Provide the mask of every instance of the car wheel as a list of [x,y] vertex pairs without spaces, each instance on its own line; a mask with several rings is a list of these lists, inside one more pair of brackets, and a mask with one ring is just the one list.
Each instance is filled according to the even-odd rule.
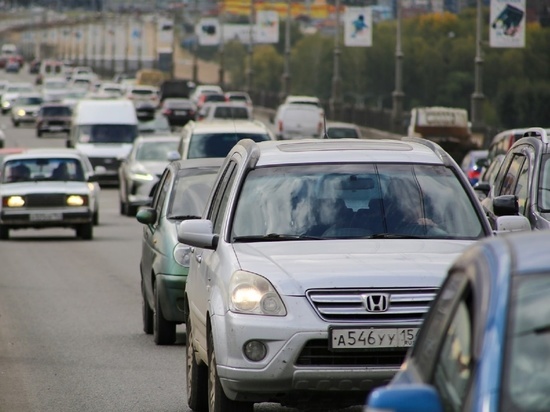
[[208,370],[205,364],[199,362],[196,356],[192,342],[193,342],[193,332],[188,312],[186,319],[186,378],[187,398],[188,406],[194,411],[200,412],[208,410],[208,393],[207,388]]
[[99,225],[99,210],[96,210],[93,214],[93,218],[92,218],[94,227]]
[[0,240],[8,240],[9,238],[9,228],[3,225],[0,225]]
[[227,411],[238,412],[252,412],[254,403],[249,402],[243,402],[230,400],[225,394],[221,385],[217,372],[217,365],[212,333],[210,330],[208,337],[208,390],[209,412],[223,412]]
[[126,215],[126,203],[121,200],[123,199],[120,199],[120,211],[119,211],[121,215]]
[[42,131],[38,130],[36,131],[36,135],[38,138],[42,137]]
[[155,283],[154,292],[155,303],[154,318],[154,340],[157,345],[169,345],[174,343],[176,339],[176,323],[168,321],[163,317],[160,299],[160,297]]
[[78,225],[76,232],[77,237],[81,238],[84,240],[91,240],[93,237],[93,222],[90,222],[90,223]]
[[153,334],[154,325],[153,312],[150,307],[147,301],[146,296],[144,284],[142,278],[141,282],[142,304],[142,309],[143,331],[147,334]]

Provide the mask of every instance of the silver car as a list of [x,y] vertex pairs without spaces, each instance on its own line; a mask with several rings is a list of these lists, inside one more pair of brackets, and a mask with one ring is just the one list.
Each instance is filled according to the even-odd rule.
[[132,149],[126,158],[121,160],[118,173],[119,175],[119,185],[120,213],[124,215],[131,216],[135,215],[139,206],[149,205],[152,198],[153,190],[169,161],[180,159],[177,150],[180,139],[179,136],[151,136],[149,137],[138,137],[134,142]]
[[42,229],[56,227],[75,229],[77,237],[88,240],[93,238],[93,223],[96,204],[93,200],[93,193],[90,183],[94,183],[95,177],[83,163],[81,156],[62,149],[58,152],[48,150],[42,152],[38,150],[8,156],[3,160],[0,189],[1,204],[0,209],[0,240],[9,240],[10,231],[29,228]]
[[34,93],[21,93],[13,103],[11,113],[11,119],[13,126],[18,127],[22,123],[35,123],[40,108],[44,100],[41,94],[36,92]]

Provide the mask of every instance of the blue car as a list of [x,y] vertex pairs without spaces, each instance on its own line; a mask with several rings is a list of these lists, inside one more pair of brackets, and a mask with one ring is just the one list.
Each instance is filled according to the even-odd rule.
[[388,385],[374,390],[368,398],[365,412],[414,412],[466,411],[471,412],[524,411],[537,412],[550,411],[550,256],[548,252],[550,232],[539,231],[501,236],[481,241],[467,249],[449,270],[448,275],[401,369]]

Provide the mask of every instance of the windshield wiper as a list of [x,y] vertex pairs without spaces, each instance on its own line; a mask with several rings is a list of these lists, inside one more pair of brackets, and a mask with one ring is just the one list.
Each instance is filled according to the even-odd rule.
[[367,238],[374,239],[424,239],[427,237],[421,236],[412,235],[404,234],[380,233],[378,233],[367,237]]
[[324,240],[325,238],[313,236],[304,235],[284,234],[271,233],[266,235],[258,235],[238,236],[233,238],[233,241],[238,242],[248,242],[271,241],[278,241],[301,240]]

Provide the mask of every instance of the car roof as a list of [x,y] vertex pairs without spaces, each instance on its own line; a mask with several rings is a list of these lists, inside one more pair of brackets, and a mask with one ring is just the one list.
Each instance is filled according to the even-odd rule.
[[[255,143],[260,150],[260,157],[257,163],[258,166],[264,166],[285,164],[312,163],[365,162],[372,162],[376,163],[387,162],[430,164],[445,164],[443,158],[426,144],[419,143],[420,139],[414,140],[410,139],[404,140],[379,139],[375,140],[363,139],[338,139],[334,140],[328,139],[301,139],[286,141],[270,141]],[[243,140],[239,144],[243,144]]]
[[209,122],[194,122],[189,126],[193,128],[193,133],[197,133],[220,132],[220,133],[227,132],[256,133],[264,133],[268,132],[267,126],[259,121],[241,120],[214,120]]
[[34,159],[41,158],[73,158],[81,160],[83,158],[82,154],[77,151],[72,151],[69,149],[55,149],[29,149],[21,153],[13,154],[7,156],[3,161],[14,160]]

